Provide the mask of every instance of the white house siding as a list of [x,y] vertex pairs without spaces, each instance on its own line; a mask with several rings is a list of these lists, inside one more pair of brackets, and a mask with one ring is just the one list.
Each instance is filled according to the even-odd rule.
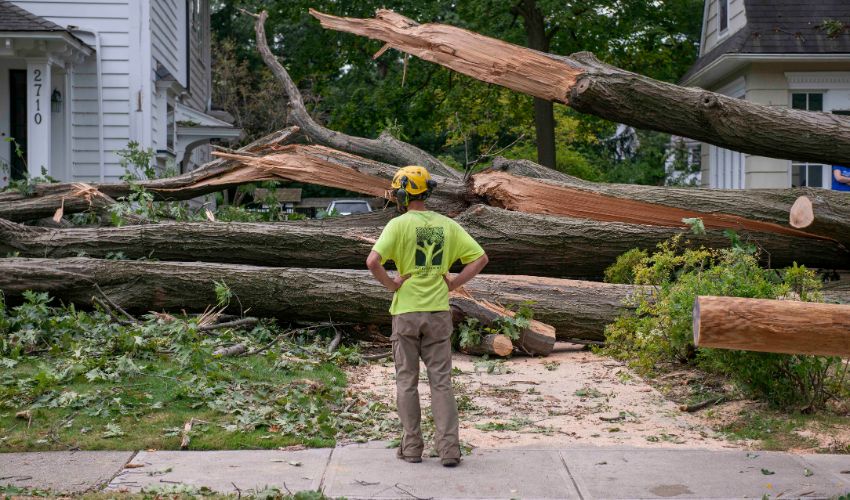
[[[100,33],[101,54],[92,54],[84,63],[75,65],[71,70],[71,83],[69,104],[71,112],[71,171],[68,180],[79,181],[90,181],[99,180],[101,175],[100,168],[96,58],[101,57],[102,71],[104,152],[104,181],[116,181],[124,172],[114,151],[125,148],[131,137],[130,124],[131,87],[129,69],[131,65],[131,57],[129,27],[136,19],[132,17],[131,7],[126,0],[53,1],[43,0],[14,0],[14,4],[64,27],[75,26],[82,30],[94,30]],[[93,35],[80,31],[75,34],[92,47],[97,46]]]
[[185,104],[197,110],[204,112],[208,111],[209,102],[211,95],[210,41],[209,20],[209,2],[205,0],[192,0],[189,4],[196,13],[190,12],[190,62],[189,67],[190,71],[189,94]]
[[744,0],[728,0],[729,20],[727,31],[720,33],[718,20],[720,13],[719,3],[718,0],[708,0],[704,20],[702,42],[700,48],[700,54],[701,56],[707,53],[717,45],[746,25],[746,16]]
[[153,59],[163,66],[181,85],[186,86],[185,38],[186,8],[186,0],[150,0],[151,10],[151,51]]
[[[850,75],[847,71],[847,65],[839,63],[805,63],[785,62],[777,64],[754,64],[749,67],[747,79],[747,99],[753,102],[771,106],[790,107],[791,92],[822,92],[824,96],[824,111],[843,110],[850,110]],[[747,188],[786,188],[791,186],[790,174],[792,161],[785,159],[778,159],[755,156],[749,156],[747,163]],[[810,83],[789,84],[788,73],[813,73],[812,78],[800,78],[801,82],[812,82]],[[841,77],[829,78],[825,75],[836,75],[836,72],[844,72],[843,83]],[[825,76],[820,78],[816,77],[817,73]]]
[[[742,189],[746,187],[745,167],[748,155],[704,143],[701,150],[701,186],[706,187],[725,189]],[[724,81],[720,87],[713,90],[716,92],[734,98],[745,98],[746,88],[746,80],[744,75],[736,74]]]

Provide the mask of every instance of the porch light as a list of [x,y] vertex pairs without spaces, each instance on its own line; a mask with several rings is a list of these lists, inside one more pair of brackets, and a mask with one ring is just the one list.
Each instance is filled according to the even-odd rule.
[[58,113],[62,111],[62,94],[58,90],[54,89],[51,95],[51,112]]

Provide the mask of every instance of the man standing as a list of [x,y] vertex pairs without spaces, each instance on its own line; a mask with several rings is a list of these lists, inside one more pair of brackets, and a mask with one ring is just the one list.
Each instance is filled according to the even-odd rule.
[[[420,166],[410,166],[400,169],[395,175],[392,185],[401,215],[388,222],[365,262],[374,277],[394,294],[390,311],[393,317],[391,336],[396,373],[398,413],[403,427],[402,439],[397,454],[399,458],[412,463],[421,462],[424,445],[420,428],[421,414],[418,388],[420,355],[426,366],[431,390],[432,410],[436,432],[435,438],[437,451],[444,466],[453,467],[460,463],[460,454],[457,407],[451,384],[451,335],[453,328],[448,293],[465,284],[482,270],[488,261],[483,249],[463,228],[451,219],[426,209],[425,202],[436,185],[425,168]],[[383,266],[388,259],[394,261],[399,276],[391,278]],[[465,266],[461,273],[453,277],[448,274],[449,269],[458,259]]]
[[850,191],[850,167],[835,165],[832,168],[833,177],[832,182],[832,189],[839,191]]

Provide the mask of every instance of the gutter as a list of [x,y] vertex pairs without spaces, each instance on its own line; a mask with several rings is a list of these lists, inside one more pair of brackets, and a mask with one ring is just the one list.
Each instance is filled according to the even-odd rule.
[[[709,64],[696,73],[680,83],[681,86],[694,86],[695,82],[700,80],[720,65],[729,62],[751,63],[784,61],[803,62],[841,62],[850,61],[850,54],[845,53],[791,54],[754,54],[728,53],[720,56]],[[719,78],[715,78],[711,83],[721,79],[729,74],[724,74]]]

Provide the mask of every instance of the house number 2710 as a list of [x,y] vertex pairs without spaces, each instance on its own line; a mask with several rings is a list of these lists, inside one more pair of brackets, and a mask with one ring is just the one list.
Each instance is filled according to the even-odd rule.
[[42,120],[42,116],[40,108],[40,96],[42,85],[42,71],[39,69],[34,69],[33,88],[34,86],[36,99],[35,100],[35,112],[33,117],[35,124],[41,124]]

